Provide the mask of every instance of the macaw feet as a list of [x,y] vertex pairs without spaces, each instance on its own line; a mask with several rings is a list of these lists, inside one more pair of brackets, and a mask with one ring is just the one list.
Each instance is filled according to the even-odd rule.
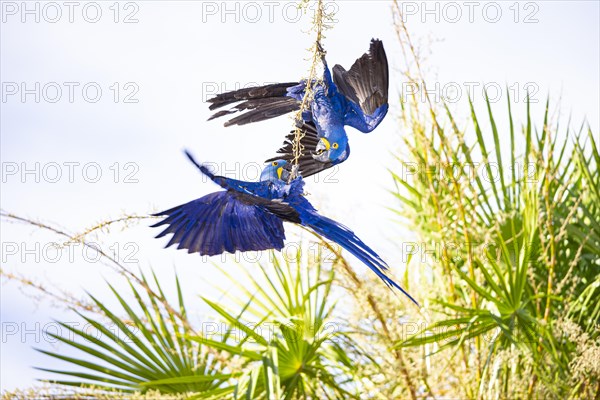
[[323,48],[319,40],[316,43],[316,47],[322,61],[325,66],[327,65],[325,60],[326,52]]

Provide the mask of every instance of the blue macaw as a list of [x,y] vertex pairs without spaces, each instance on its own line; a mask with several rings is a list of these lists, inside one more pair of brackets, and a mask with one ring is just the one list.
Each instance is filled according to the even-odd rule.
[[337,243],[364,263],[382,279],[388,287],[398,289],[418,305],[415,299],[384,273],[388,268],[387,264],[369,247],[364,243],[348,228],[329,218],[319,215],[316,210],[303,195],[304,182],[301,176],[294,179],[288,184],[288,172],[285,160],[273,161],[264,168],[258,182],[247,182],[214,175],[204,166],[196,162],[190,153],[186,151],[187,158],[205,175],[226,190],[213,193],[154,215],[167,217],[151,227],[168,225],[156,238],[162,237],[170,233],[174,234],[166,246],[178,244],[178,249],[187,249],[189,253],[197,252],[203,255],[216,255],[226,252],[275,249],[280,251],[284,246],[285,235],[283,221],[292,222],[309,228],[319,235]]
[[[313,96],[309,109],[302,114],[303,122],[314,128],[316,141],[305,162],[315,164],[310,168],[322,170],[345,161],[349,155],[348,139],[345,130],[346,125],[353,127],[364,133],[370,132],[376,128],[386,115],[388,108],[388,97],[389,75],[387,59],[381,40],[372,39],[369,52],[362,55],[347,72],[341,65],[335,65],[330,72],[323,54],[322,60],[324,67],[323,79],[318,81],[315,86]],[[209,109],[214,110],[239,102],[230,109],[218,111],[208,119],[211,119],[238,112],[243,113],[227,121],[224,126],[247,124],[276,117],[299,109],[306,89],[306,80],[298,82],[281,83],[242,89],[218,95],[208,100],[211,104]]]
[[[306,178],[342,162],[350,155],[350,146],[347,147],[344,157],[331,161],[317,161],[313,158],[313,154],[317,153],[317,147],[319,146],[320,140],[314,123],[304,121],[297,125],[302,133],[300,144],[303,150],[298,160],[298,167],[297,171],[302,177]],[[277,156],[266,160],[267,163],[283,159],[287,162],[284,168],[291,172],[294,158],[295,156],[293,142],[297,131],[293,130],[286,136],[283,146],[277,152]]]

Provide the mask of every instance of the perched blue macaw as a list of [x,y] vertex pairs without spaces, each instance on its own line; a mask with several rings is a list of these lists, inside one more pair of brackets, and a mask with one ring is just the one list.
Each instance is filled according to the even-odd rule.
[[[303,122],[315,131],[316,142],[304,147],[311,156],[300,163],[300,171],[308,163],[315,164],[310,168],[320,171],[346,160],[349,155],[348,139],[345,130],[346,125],[353,127],[364,133],[370,132],[378,126],[387,113],[389,77],[387,58],[381,41],[373,39],[370,45],[370,50],[355,61],[348,72],[338,64],[330,71],[323,55],[324,75],[316,84],[309,109],[302,114]],[[306,89],[306,81],[281,83],[242,89],[218,95],[208,100],[211,104],[209,108],[213,110],[240,102],[229,109],[216,112],[209,119],[240,112],[242,114],[227,121],[224,126],[247,124],[276,117],[299,109]]]
[[216,255],[226,252],[275,249],[280,251],[284,246],[285,235],[283,221],[292,222],[310,228],[319,235],[337,243],[364,263],[378,275],[389,287],[398,289],[418,305],[410,295],[384,273],[388,268],[386,263],[348,228],[326,217],[321,216],[303,195],[304,182],[302,177],[295,178],[288,184],[288,179],[285,160],[272,161],[262,172],[259,182],[247,182],[214,175],[204,166],[196,162],[190,153],[186,151],[188,158],[205,175],[226,190],[213,193],[187,203],[156,214],[154,216],[168,216],[151,227],[169,225],[157,237],[173,234],[166,247],[177,244],[179,249],[187,249],[189,253],[197,252],[203,255]]

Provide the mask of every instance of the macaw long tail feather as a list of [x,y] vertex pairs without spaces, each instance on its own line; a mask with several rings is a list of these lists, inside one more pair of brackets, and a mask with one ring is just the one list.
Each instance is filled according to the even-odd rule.
[[307,225],[320,235],[337,243],[356,257],[376,273],[378,277],[384,281],[388,287],[397,289],[407,296],[413,303],[420,307],[419,303],[407,292],[383,272],[388,269],[387,264],[369,247],[363,242],[348,228],[326,217],[319,216],[319,217]]

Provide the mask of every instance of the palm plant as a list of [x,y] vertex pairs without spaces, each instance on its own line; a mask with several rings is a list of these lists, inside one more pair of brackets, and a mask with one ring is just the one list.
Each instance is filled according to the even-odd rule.
[[[425,242],[436,249],[432,262],[440,278],[446,281],[445,290],[432,298],[435,320],[414,336],[397,343],[402,348],[427,346],[427,357],[447,348],[453,348],[461,354],[466,368],[473,370],[477,387],[472,387],[464,394],[470,397],[529,397],[545,394],[578,396],[599,389],[586,384],[588,377],[572,386],[569,361],[574,355],[573,345],[561,335],[560,326],[563,320],[576,312],[581,330],[591,332],[598,319],[598,265],[600,258],[597,223],[598,151],[591,131],[587,134],[588,147],[578,134],[570,158],[567,139],[557,139],[557,129],[550,124],[548,103],[539,131],[534,128],[528,102],[521,140],[516,137],[510,99],[508,103],[508,132],[500,134],[490,102],[486,97],[489,130],[484,134],[484,127],[470,100],[474,141],[468,141],[466,129],[462,131],[446,105],[443,114],[430,109],[434,120],[427,128],[416,103],[406,109],[405,122],[411,126],[413,134],[407,143],[411,165],[428,172],[415,175],[392,174],[397,186],[395,194],[402,204],[398,213],[405,217]],[[502,159],[501,138],[508,138],[510,147],[509,162]],[[480,159],[484,174],[497,178],[486,180],[469,168],[475,165]],[[522,355],[509,361],[499,356],[511,351]],[[526,385],[511,385],[515,380],[531,377]],[[524,144],[524,153],[519,155],[517,141]],[[519,173],[517,165],[527,165],[526,173]],[[439,173],[450,166],[453,173]],[[591,333],[590,346],[597,335]],[[499,172],[492,174],[492,166]]]
[[[131,283],[130,288],[137,307],[133,307],[124,295],[110,287],[122,310],[112,310],[94,296],[90,297],[105,319],[117,328],[116,332],[108,329],[102,318],[76,313],[102,334],[100,338],[67,324],[61,324],[70,334],[65,336],[47,332],[60,342],[81,352],[83,356],[76,358],[40,348],[40,352],[79,368],[73,369],[39,369],[46,372],[68,376],[72,380],[52,380],[57,384],[75,386],[91,386],[106,392],[149,392],[185,394],[189,398],[333,398],[358,396],[352,355],[360,353],[360,349],[344,332],[344,324],[331,318],[336,303],[329,300],[334,276],[321,252],[303,252],[299,247],[291,260],[271,253],[269,265],[257,264],[255,273],[247,273],[248,266],[238,265],[239,271],[233,274],[221,268],[225,279],[236,287],[236,295],[226,295],[232,306],[224,306],[222,301],[203,300],[222,321],[226,328],[215,337],[213,330],[195,330],[188,320],[181,289],[177,280],[178,314],[174,315],[161,305],[166,299],[158,280],[154,279],[154,291],[141,290]],[[151,286],[142,274],[142,281]]]
[[190,339],[223,353],[229,359],[235,360],[241,374],[235,383],[234,398],[323,398],[356,397],[351,352],[358,351],[353,343],[344,332],[342,323],[331,318],[336,303],[330,301],[334,274],[333,269],[329,268],[321,252],[307,252],[297,248],[292,258],[270,255],[271,264],[255,264],[253,273],[248,272],[248,266],[241,266],[234,274],[221,268],[222,275],[235,286],[235,295],[225,295],[234,306],[227,306],[204,298],[207,305],[220,317],[228,328],[219,334],[219,340],[213,339],[213,333],[188,337]]
[[[57,384],[73,386],[93,386],[97,389],[110,392],[116,391],[133,393],[137,392],[158,391],[162,393],[201,393],[211,395],[227,390],[224,383],[236,375],[225,371],[225,365],[208,350],[186,337],[192,330],[188,321],[180,285],[177,279],[178,315],[169,314],[157,299],[157,295],[165,299],[161,286],[154,275],[154,282],[157,292],[146,292],[130,284],[131,294],[137,307],[131,305],[130,301],[109,285],[124,314],[120,316],[118,311],[109,309],[102,301],[91,295],[91,299],[101,312],[101,316],[95,315],[86,315],[74,310],[89,326],[95,328],[99,336],[65,323],[59,323],[70,334],[64,335],[48,332],[46,333],[61,343],[84,354],[81,358],[70,357],[58,352],[39,349],[40,352],[79,368],[78,370],[64,370],[37,368],[43,371],[67,376],[76,380],[53,380]],[[188,377],[176,383],[169,382],[169,378],[183,376]],[[144,275],[141,280],[150,286]]]
[[[569,124],[565,127],[550,115],[549,100],[539,123],[535,124],[528,97],[522,126],[515,123],[512,100],[507,96],[507,119],[500,122],[486,94],[483,111],[476,112],[474,101],[469,98],[470,125],[463,128],[446,103],[436,104],[429,98],[419,57],[405,25],[400,7],[394,2],[395,26],[404,54],[414,60],[414,65],[408,62],[404,72],[408,80],[426,96],[423,103],[415,95],[402,102],[402,126],[411,130],[404,143],[408,153],[398,157],[404,166],[391,169],[399,206],[392,208],[417,234],[431,255],[425,264],[429,272],[421,277],[432,293],[427,300],[426,322],[418,333],[397,341],[396,348],[419,350],[422,356],[414,361],[415,366],[422,365],[417,374],[432,396],[449,393],[468,398],[594,397],[600,394],[600,371],[595,354],[600,347],[597,328],[598,321],[600,246],[598,239],[598,153],[596,140],[589,128],[573,133]],[[443,382],[433,389],[426,383],[434,380]],[[431,366],[442,363],[442,369]]]

